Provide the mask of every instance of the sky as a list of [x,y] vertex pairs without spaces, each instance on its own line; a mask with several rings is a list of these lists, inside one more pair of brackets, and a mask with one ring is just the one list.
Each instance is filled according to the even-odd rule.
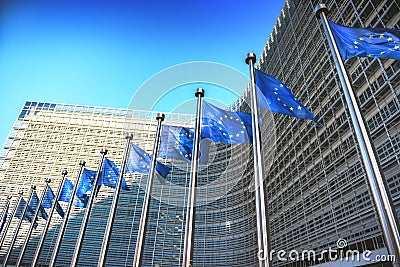
[[[172,70],[179,81],[174,92],[166,94],[162,100],[152,106],[161,111],[176,111],[176,103],[191,103],[197,84],[182,84],[179,75],[182,71],[180,67],[192,62],[200,62],[201,71],[215,74],[218,80],[218,66],[223,65],[237,70],[247,75],[249,66],[244,63],[247,52],[254,52],[258,57],[261,53],[284,4],[284,0],[253,0],[245,1],[219,0],[215,1],[207,0],[175,0],[165,1],[159,0],[127,1],[115,0],[111,1],[93,0],[80,1],[76,0],[2,0],[0,7],[0,144],[6,138],[24,102],[28,100],[122,108],[132,107],[140,109],[148,107],[139,104],[148,102],[142,91],[146,91],[148,97],[154,97],[154,92],[143,89],[167,70]],[[218,84],[205,83],[206,96],[227,105],[237,98],[237,94],[221,89]],[[204,62],[215,62],[216,69],[208,67]],[[188,111],[182,108],[177,111]]]

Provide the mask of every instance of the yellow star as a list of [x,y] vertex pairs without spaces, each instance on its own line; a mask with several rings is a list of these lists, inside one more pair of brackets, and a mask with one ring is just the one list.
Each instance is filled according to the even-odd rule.
[[385,54],[385,51],[381,51],[383,52],[380,52],[380,54]]
[[354,46],[354,48],[358,48],[358,46]]
[[280,87],[284,87],[284,85],[282,84],[280,84]]
[[231,121],[233,118],[231,115],[230,117]]
[[242,122],[241,120],[241,124],[244,124],[243,120]]
[[226,136],[226,133],[223,133],[224,136]]
[[300,106],[298,106],[297,109],[300,110],[303,108]]
[[190,133],[188,137],[191,138],[192,136]]
[[358,44],[358,42],[356,41],[352,42],[355,44]]
[[229,135],[230,138],[234,137],[232,136],[234,135]]
[[361,37],[360,36],[359,40],[362,41],[365,39]]
[[236,118],[236,121],[239,121],[239,118]]
[[286,107],[286,104],[284,104],[282,105]]
[[222,131],[222,127],[218,127],[220,128],[218,129]]
[[275,92],[273,93],[276,95],[279,93]]
[[392,37],[388,37],[387,40],[388,41],[392,41],[394,39]]
[[399,49],[400,47],[399,45],[397,45],[393,47],[395,48],[393,49]]
[[226,118],[228,118],[228,116],[226,115],[223,116]]
[[295,109],[292,107],[290,107],[290,110],[293,111]]
[[379,38],[383,38],[384,36],[384,34],[380,34],[379,37]]
[[275,87],[274,90],[279,90],[279,89]]
[[276,99],[279,101],[282,99],[278,98]]
[[237,134],[236,133],[236,137],[239,137],[241,135]]
[[375,37],[372,35],[371,35],[367,38],[372,39]]

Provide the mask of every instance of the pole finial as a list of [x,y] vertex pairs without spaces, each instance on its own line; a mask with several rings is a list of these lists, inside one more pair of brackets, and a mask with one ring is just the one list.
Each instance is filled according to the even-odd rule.
[[62,170],[61,174],[64,176],[66,176],[68,174],[67,170],[63,169],[65,170]]
[[101,148],[100,153],[106,155],[108,152],[108,150],[104,148]]
[[126,132],[124,136],[125,140],[126,139],[132,140],[133,138],[133,134],[132,134],[128,132]]
[[50,178],[46,178],[45,181],[47,183],[51,183],[51,179]]
[[254,53],[250,52],[247,54],[247,55],[245,60],[246,64],[250,64],[250,59],[254,65],[255,62],[256,60],[256,55]]
[[12,195],[8,195],[8,197],[7,197],[9,200],[12,199]]
[[85,166],[86,162],[83,160],[82,159],[79,163],[80,166]]
[[164,121],[165,117],[165,114],[162,113],[158,113],[156,117],[157,121],[158,120]]
[[21,189],[19,189],[18,193],[21,197],[23,194],[23,190]]
[[203,88],[197,88],[196,91],[195,95],[196,97],[201,96],[199,97],[204,97],[204,94],[205,92]]
[[34,185],[31,185],[31,189],[34,190],[36,189],[36,185],[32,184]]
[[329,10],[324,3],[321,3],[317,5],[314,9],[315,14],[318,19],[320,18],[320,15],[323,11],[326,14],[330,13],[329,12]]

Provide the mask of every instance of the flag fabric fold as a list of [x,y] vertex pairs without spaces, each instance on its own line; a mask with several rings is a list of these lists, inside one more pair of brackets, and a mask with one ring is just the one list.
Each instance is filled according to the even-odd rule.
[[[61,190],[62,190],[59,197],[59,201],[65,202],[69,203],[72,195],[74,186],[72,182],[68,179],[66,178],[64,182],[64,184]],[[82,208],[86,208],[88,203],[88,197],[89,196],[85,195],[79,198],[76,194],[73,200],[73,205]]]
[[[99,185],[104,185],[112,188],[116,188],[119,177],[120,172],[118,167],[117,166],[114,162],[107,158],[105,158],[103,165],[102,171],[100,176]],[[125,179],[123,177],[121,186],[123,190],[129,190]]]
[[[136,172],[144,174],[148,174],[151,162],[151,156],[142,149],[136,145],[132,143],[129,152],[126,169],[126,173],[131,173]],[[156,174],[158,174],[165,178],[169,174],[170,170],[170,168],[160,162],[156,161],[156,169],[155,167]]]
[[[50,186],[49,186],[46,192],[46,194],[42,205],[43,205],[44,208],[51,208],[53,204],[53,200],[55,199],[55,196]],[[64,216],[64,212],[62,208],[58,202],[57,200],[55,203],[57,212],[63,219]]]
[[76,192],[76,196],[78,196],[81,200],[81,201],[85,202],[85,199],[87,199],[91,193],[95,178],[96,174],[96,171],[87,169],[85,168],[82,173],[80,181],[78,188]]
[[163,158],[172,158],[190,162],[192,157],[193,146],[194,130],[193,128],[178,126],[167,125],[163,125],[161,137],[160,148],[159,147],[158,157]]
[[29,205],[35,213],[39,207],[39,211],[38,216],[41,217],[46,220],[48,219],[48,216],[43,206],[44,205],[40,205],[39,206],[40,202],[35,190],[33,193],[31,201]]
[[[32,223],[34,219],[34,216],[35,212],[25,200],[26,199],[21,198],[18,205],[17,209],[15,213],[15,217],[29,222],[30,223]],[[26,206],[27,206],[27,209],[25,214],[23,218],[22,219],[23,212]],[[37,224],[35,221],[34,223],[34,228],[38,227],[37,226]]]
[[328,21],[338,47],[341,56],[343,60],[350,58],[357,57],[384,58],[390,58],[400,60],[400,29],[378,28],[354,28],[336,24],[330,21]]
[[205,138],[209,139],[214,142],[217,142],[229,144],[237,144],[252,143],[252,119],[251,114],[248,113],[227,111],[219,108],[205,101],[204,102],[203,110],[202,125],[201,138]]
[[313,113],[294,96],[291,91],[284,83],[277,79],[259,70],[255,69],[255,75],[257,88],[258,106],[263,109],[273,111],[271,112],[279,113],[295,117],[295,118],[312,120],[318,124],[324,125],[316,119]]

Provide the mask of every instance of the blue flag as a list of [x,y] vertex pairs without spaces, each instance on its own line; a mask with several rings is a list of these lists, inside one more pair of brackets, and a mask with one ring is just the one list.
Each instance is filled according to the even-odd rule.
[[92,191],[92,189],[94,182],[96,174],[96,171],[87,169],[85,168],[82,173],[82,174],[78,188],[76,192],[76,196],[78,196],[81,200],[81,201],[85,202],[86,198],[88,198],[88,193]]
[[40,201],[36,193],[36,191],[34,191],[33,194],[30,204],[31,205],[29,205],[34,212],[39,208],[39,211],[38,216],[41,217],[46,220],[48,219],[48,216],[43,206],[41,205],[39,206]]
[[[104,185],[112,188],[116,188],[119,177],[120,172],[119,169],[114,162],[107,158],[105,158],[100,178],[99,183],[99,185]],[[122,178],[122,182],[121,187],[124,190],[129,190],[129,189],[124,178]]]
[[343,60],[354,57],[386,58],[390,58],[400,60],[400,29],[376,28],[352,28],[336,24],[330,21],[328,21],[338,47],[340,53]]
[[[27,205],[27,202],[22,198],[21,198],[18,205],[17,209],[15,213],[15,217],[19,218],[20,220],[22,217],[22,215],[24,210]],[[27,210],[24,217],[23,216],[23,220],[28,221],[31,223],[33,222],[34,214],[35,213],[29,205],[28,204]]]
[[235,144],[252,143],[252,121],[251,114],[247,113],[226,111],[204,101],[202,124],[202,128],[201,137],[209,139],[215,142],[219,142],[229,144]]
[[158,157],[163,158],[172,158],[182,160],[189,162],[191,161],[193,148],[193,142],[194,132],[193,128],[179,126],[163,125],[161,137],[160,148],[159,147]]
[[[55,198],[55,196],[50,186],[49,186],[46,192],[45,198],[44,198],[42,206],[45,208],[51,208],[53,203],[53,201]],[[58,202],[58,201],[55,202],[56,208],[56,209],[59,215],[63,218],[64,216],[64,212],[62,208]]]
[[259,70],[255,69],[257,90],[258,100],[258,106],[263,109],[278,113],[289,115],[301,119],[309,119],[321,125],[323,124],[316,120],[314,114],[306,108],[303,104],[298,101],[289,88],[284,84],[280,81],[269,75],[264,73]]
[[[148,174],[151,162],[151,156],[139,147],[133,144],[131,144],[131,145],[127,162],[126,171],[127,173],[131,173],[136,172],[144,174]],[[156,164],[156,173],[160,175],[165,178],[169,174],[170,170],[170,168],[162,163],[157,161]]]
[[9,203],[6,207],[6,208],[2,216],[1,221],[0,228],[0,232],[2,232],[2,230],[7,219],[8,211],[9,207]]
[[[69,203],[72,195],[74,186],[70,180],[66,178],[64,182],[62,190],[59,197],[59,201],[65,202]],[[88,201],[88,197],[87,195],[83,195],[81,198],[75,195],[73,202],[73,205],[78,207],[85,208],[87,207]]]

